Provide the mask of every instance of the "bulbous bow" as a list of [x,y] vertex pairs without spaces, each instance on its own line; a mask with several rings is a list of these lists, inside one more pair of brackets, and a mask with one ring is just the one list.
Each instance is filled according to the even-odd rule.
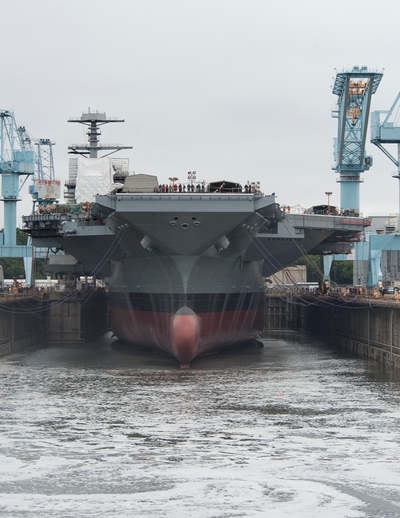
[[198,316],[191,309],[186,306],[182,306],[175,314],[172,318],[171,327],[171,337],[172,351],[175,357],[181,362],[181,366],[188,366],[190,361],[197,356],[199,343],[200,331],[200,321]]

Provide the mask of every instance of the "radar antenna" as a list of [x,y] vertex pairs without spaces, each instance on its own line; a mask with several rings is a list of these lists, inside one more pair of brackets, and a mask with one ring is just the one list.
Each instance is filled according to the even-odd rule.
[[111,151],[102,156],[104,157],[123,149],[132,149],[132,146],[124,146],[120,144],[100,144],[99,136],[101,135],[100,126],[110,123],[124,122],[124,120],[113,117],[114,118],[107,118],[106,113],[97,111],[92,114],[89,109],[88,113],[83,113],[80,118],[70,118],[67,122],[78,123],[88,126],[87,133],[89,144],[71,144],[68,148],[70,154],[79,154],[85,156],[89,155],[89,158],[98,158],[98,151],[106,150]]

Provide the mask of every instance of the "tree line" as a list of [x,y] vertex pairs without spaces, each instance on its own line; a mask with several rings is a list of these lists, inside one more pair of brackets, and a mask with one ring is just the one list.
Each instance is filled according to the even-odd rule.
[[[16,279],[25,278],[25,272],[24,267],[23,258],[0,258],[0,264],[3,268],[4,278],[11,279],[15,277]],[[46,275],[44,271],[45,260],[38,258],[34,260],[34,270],[36,279],[45,279]],[[27,235],[19,229],[17,227],[16,232],[16,241],[17,245],[27,245]],[[1,229],[0,234],[3,233],[3,229]],[[1,234],[0,238],[2,241],[2,236]]]
[[[331,281],[340,285],[353,285],[353,261],[347,261],[345,260],[339,261],[333,260],[330,275]],[[293,266],[300,265],[307,265],[307,282],[321,282],[321,274],[318,272],[321,270],[320,259],[320,255],[309,255],[300,258],[293,263]]]

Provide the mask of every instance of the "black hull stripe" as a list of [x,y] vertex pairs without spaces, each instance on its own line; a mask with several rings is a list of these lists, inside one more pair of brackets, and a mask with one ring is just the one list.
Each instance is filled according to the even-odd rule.
[[164,294],[156,293],[152,294],[138,293],[120,293],[109,292],[111,308],[139,311],[159,312],[173,314],[181,307],[186,306],[193,310],[197,314],[206,313],[260,309],[264,307],[265,298],[263,293],[258,293],[196,294]]

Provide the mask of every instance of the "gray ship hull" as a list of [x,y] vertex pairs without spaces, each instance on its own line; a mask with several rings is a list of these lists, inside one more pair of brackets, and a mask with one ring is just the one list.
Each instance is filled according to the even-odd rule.
[[123,340],[159,349],[171,353],[183,364],[188,364],[194,357],[211,350],[254,339],[262,333],[263,327],[265,298],[260,265],[254,262],[242,266],[238,260],[187,256],[170,256],[156,258],[127,260],[115,265],[110,284],[110,309],[111,325],[115,334]]
[[[254,339],[262,334],[265,297],[262,273],[262,261],[243,261],[243,257],[252,240],[254,229],[268,225],[268,220],[254,210],[254,196],[216,196],[196,195],[150,196],[134,196],[111,199],[98,198],[100,217],[104,217],[104,209],[107,205],[114,210],[107,217],[108,224],[115,234],[120,232],[124,258],[111,264],[112,272],[109,283],[111,325],[115,335],[124,340],[172,353],[184,366],[201,353]],[[262,209],[272,214],[276,209],[273,198],[264,203]]]
[[324,250],[333,253],[338,242],[351,238],[363,229],[365,222],[358,218],[347,220],[333,216],[299,215],[283,215],[273,197],[255,194],[178,193],[144,193],[97,196],[90,215],[24,216],[25,228],[33,237],[33,245],[62,248],[75,256],[89,274],[104,275],[108,284],[112,331],[120,339],[169,352],[185,365],[199,354],[256,338],[263,330],[265,296],[264,279],[288,265],[303,254],[324,244]]

